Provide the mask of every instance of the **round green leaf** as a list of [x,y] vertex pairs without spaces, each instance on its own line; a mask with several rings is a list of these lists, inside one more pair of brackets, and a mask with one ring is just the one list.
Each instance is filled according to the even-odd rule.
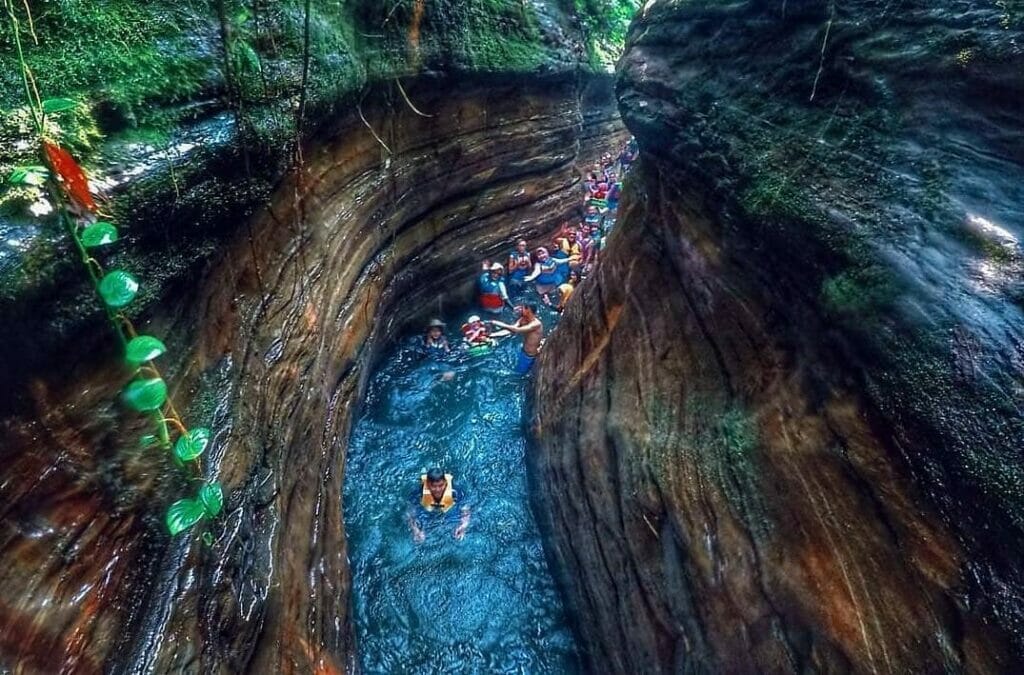
[[165,521],[169,531],[172,536],[177,534],[193,526],[203,518],[206,512],[203,504],[196,500],[190,499],[182,499],[173,503],[168,509],[165,517]]
[[105,303],[112,308],[120,308],[125,306],[134,298],[138,291],[140,285],[131,274],[122,270],[114,270],[103,277],[99,284],[99,292]]
[[213,518],[220,514],[223,507],[223,493],[222,488],[219,482],[205,484],[200,488],[199,495],[199,499],[202,503],[209,517]]
[[113,243],[118,240],[118,233],[116,227],[108,222],[99,221],[90,225],[83,230],[80,236],[81,243],[87,248],[93,248]]
[[65,98],[55,98],[42,101],[42,108],[44,113],[49,114],[63,112],[74,109],[77,105],[77,102],[73,100]]
[[135,379],[125,388],[123,396],[128,406],[139,412],[148,412],[160,409],[167,397],[167,390],[166,383],[161,378],[153,378],[149,379]]
[[174,450],[175,455],[183,462],[191,461],[202,454],[209,443],[210,437],[210,433],[208,429],[202,428],[196,428],[179,437],[175,445]]
[[137,366],[145,362],[152,360],[167,352],[167,348],[160,340],[154,337],[145,335],[139,335],[131,340],[126,347],[126,359],[132,366]]

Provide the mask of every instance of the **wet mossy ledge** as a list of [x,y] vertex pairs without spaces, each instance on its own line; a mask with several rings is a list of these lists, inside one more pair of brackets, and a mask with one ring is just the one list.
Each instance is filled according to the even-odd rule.
[[[415,105],[404,90],[410,78],[426,74],[475,82],[488,76],[505,82],[568,77],[608,72],[635,4],[630,0],[567,0],[523,3],[518,0],[397,0],[393,3],[353,0],[325,5],[297,0],[280,2],[224,0],[143,3],[115,0],[103,3],[56,2],[34,10],[34,38],[25,35],[27,61],[43,97],[68,97],[80,103],[52,128],[88,170],[103,199],[101,208],[123,226],[126,243],[110,263],[146,272],[134,313],[143,313],[180,281],[193,275],[246,219],[266,204],[277,183],[293,163],[298,146],[330,128],[333,120],[382,90],[393,105]],[[84,331],[99,330],[89,294],[53,216],[30,214],[37,192],[6,189],[0,200],[0,321],[19,328],[0,339],[0,366],[15,382],[45,363],[47,356]],[[34,162],[24,92],[12,44],[0,53],[0,174],[7,176],[14,165]],[[12,39],[5,31],[0,46]]]

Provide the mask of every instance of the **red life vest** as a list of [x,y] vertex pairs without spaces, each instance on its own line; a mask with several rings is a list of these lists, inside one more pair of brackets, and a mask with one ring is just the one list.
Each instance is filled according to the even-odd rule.
[[479,300],[482,308],[490,310],[498,310],[502,308],[504,303],[502,297],[496,293],[481,293]]

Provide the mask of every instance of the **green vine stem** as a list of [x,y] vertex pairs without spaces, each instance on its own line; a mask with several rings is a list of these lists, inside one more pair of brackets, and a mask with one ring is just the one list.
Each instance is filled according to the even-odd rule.
[[[111,223],[97,220],[93,214],[98,214],[85,175],[73,158],[54,141],[47,137],[46,116],[75,108],[75,102],[68,99],[41,100],[35,91],[34,78],[23,52],[20,23],[12,0],[3,0],[16,46],[27,103],[36,129],[42,161],[48,171],[39,166],[16,168],[7,182],[14,184],[27,183],[45,186],[45,192],[54,204],[58,219],[70,238],[125,354],[125,359],[136,373],[123,392],[124,402],[131,408],[149,417],[156,433],[142,438],[143,448],[157,446],[170,453],[175,464],[188,473],[189,481],[201,483],[195,498],[178,499],[168,509],[164,520],[170,533],[175,535],[202,521],[215,519],[223,509],[223,492],[219,483],[203,481],[201,458],[211,439],[210,430],[200,428],[188,429],[168,395],[166,382],[153,361],[166,352],[165,344],[153,337],[139,334],[122,310],[135,298],[139,285],[133,276],[122,270],[107,272],[90,250],[110,245],[118,240],[117,228]],[[208,545],[213,541],[210,532],[204,532],[202,538]],[[75,215],[68,200],[74,203],[84,215]],[[26,4],[25,10],[31,27],[31,15]]]
[[20,23],[15,12],[12,0],[3,0],[7,11],[18,58],[28,106],[38,133],[43,134],[43,125],[41,104],[37,96],[33,96],[33,90],[30,83],[31,72],[26,63],[20,36]]

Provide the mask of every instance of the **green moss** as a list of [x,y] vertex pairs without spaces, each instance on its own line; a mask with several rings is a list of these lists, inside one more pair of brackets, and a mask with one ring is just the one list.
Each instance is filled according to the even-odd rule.
[[[196,30],[211,30],[210,18],[205,13],[207,3],[197,1],[140,3],[133,0],[55,0],[35,9],[35,30],[37,45],[25,34],[26,60],[34,73],[42,96],[88,97],[91,101],[104,104],[110,114],[133,120],[145,120],[148,106],[154,103],[167,104],[191,99],[205,83],[214,64],[215,53],[197,49],[193,40]],[[24,103],[10,31],[4,30],[0,46],[0,106],[8,109]]]
[[890,306],[896,295],[893,285],[883,267],[876,265],[870,265],[849,269],[836,275],[829,277],[823,282],[821,290],[821,301],[825,309],[837,316],[857,320],[869,319],[878,315]]
[[470,35],[464,47],[468,62],[481,69],[533,72],[551,58],[551,53],[538,43],[507,36],[500,33],[491,33],[483,32]]
[[756,536],[762,537],[767,534],[769,527],[766,509],[759,485],[759,472],[757,466],[757,453],[759,445],[757,421],[750,413],[735,405],[722,409],[717,409],[694,397],[689,400],[687,406],[692,419],[697,420],[699,425],[691,441],[699,450],[699,455],[703,469],[712,479],[722,494],[737,513],[749,526]]
[[740,192],[738,201],[747,218],[754,221],[763,221],[778,222],[797,221],[804,223],[817,219],[813,205],[798,180],[782,172],[761,172],[754,175],[745,189]]
[[737,404],[729,404],[698,395],[686,399],[680,410],[667,405],[658,397],[650,397],[646,413],[650,431],[645,455],[654,474],[666,478],[688,461],[695,463],[703,478],[712,483],[720,495],[757,536],[765,536],[771,528],[760,486],[759,471],[757,464],[760,444],[757,418]]

